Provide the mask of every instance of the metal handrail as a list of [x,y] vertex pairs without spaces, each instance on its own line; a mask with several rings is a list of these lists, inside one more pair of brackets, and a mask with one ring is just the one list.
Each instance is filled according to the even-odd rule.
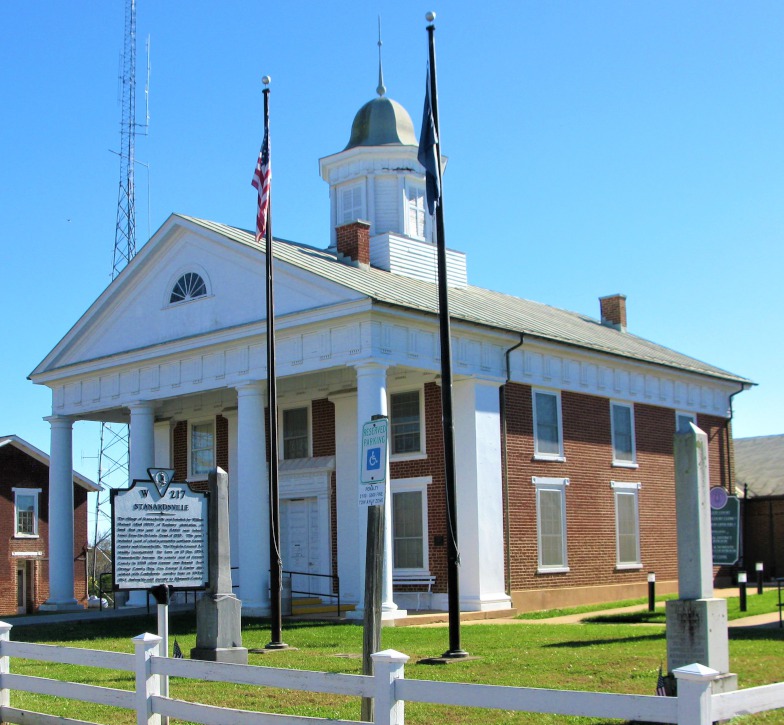
[[296,590],[292,587],[291,593],[302,595],[337,598],[337,616],[341,617],[341,604],[339,579],[338,575],[314,573],[289,570],[282,570],[282,574],[287,574],[291,577],[296,575],[325,578],[332,580],[334,584],[335,593],[314,592],[301,590]]
[[[116,610],[116,597],[111,588],[111,579],[114,572],[102,572],[97,578],[97,584],[99,603],[99,610],[103,611],[103,605],[104,595],[106,594],[108,598],[112,601],[113,606]],[[103,587],[102,581],[104,577],[109,577],[110,585],[109,583],[110,589],[106,591]]]

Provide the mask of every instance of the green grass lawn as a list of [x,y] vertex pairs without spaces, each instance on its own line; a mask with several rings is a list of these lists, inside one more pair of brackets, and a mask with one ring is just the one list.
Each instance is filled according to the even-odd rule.
[[[505,625],[484,624],[461,627],[463,648],[481,659],[444,666],[418,665],[420,659],[439,654],[449,647],[447,628],[385,628],[382,633],[382,648],[394,648],[411,656],[405,675],[410,678],[551,688],[653,694],[659,665],[666,659],[664,627],[643,628],[621,624],[550,625],[522,622]],[[357,698],[174,679],[171,683],[172,697],[244,709],[333,718],[359,719],[360,704]],[[267,654],[250,654],[250,664],[359,674],[361,666],[362,627],[354,624],[284,623],[284,640],[298,650]],[[145,630],[156,631],[155,619],[138,618],[91,623],[53,624],[14,627],[12,639],[127,652],[133,652],[131,638]],[[776,630],[731,630],[730,653],[733,671],[738,672],[741,688],[784,680],[784,632]],[[406,703],[407,723],[598,723],[598,720]],[[118,725],[134,723],[132,712],[12,692],[10,704],[62,716]],[[133,684],[130,674],[95,669],[12,660],[11,672],[131,689]],[[170,636],[177,639],[186,656],[195,644],[195,616],[186,614],[170,617]],[[261,649],[271,637],[267,622],[250,620],[243,623],[244,646]],[[743,720],[755,723],[784,723],[784,710]]]
[[[729,620],[735,620],[747,617],[774,612],[778,612],[778,593],[774,590],[769,590],[760,595],[748,595],[747,600],[747,608],[746,612],[741,612],[739,597],[732,597],[727,599],[727,615]],[[658,608],[653,612],[648,611],[607,614],[587,618],[587,622],[602,623],[658,623],[665,624],[666,617],[664,608]]]

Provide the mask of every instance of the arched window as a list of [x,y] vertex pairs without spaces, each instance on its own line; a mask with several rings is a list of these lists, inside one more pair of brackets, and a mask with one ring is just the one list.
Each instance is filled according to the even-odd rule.
[[207,294],[206,284],[200,275],[194,272],[189,272],[182,275],[177,281],[172,290],[169,302],[174,303],[191,300],[203,296]]

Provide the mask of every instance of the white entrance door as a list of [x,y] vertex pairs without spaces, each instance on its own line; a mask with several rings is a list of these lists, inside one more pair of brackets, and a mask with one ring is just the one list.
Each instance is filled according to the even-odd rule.
[[[319,544],[319,531],[318,498],[310,498],[281,500],[281,553],[284,570],[305,573],[305,574],[322,573],[322,555]],[[328,591],[327,580],[321,577],[294,575],[292,585],[293,590],[304,590],[315,593]]]

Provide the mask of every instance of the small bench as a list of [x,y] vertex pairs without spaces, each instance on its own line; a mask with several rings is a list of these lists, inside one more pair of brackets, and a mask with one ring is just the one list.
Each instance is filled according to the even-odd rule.
[[[398,586],[410,586],[427,587],[427,593],[432,595],[432,587],[436,579],[435,575],[416,573],[395,573],[393,576],[393,589]],[[417,591],[417,611],[420,611],[420,601],[421,591]]]

